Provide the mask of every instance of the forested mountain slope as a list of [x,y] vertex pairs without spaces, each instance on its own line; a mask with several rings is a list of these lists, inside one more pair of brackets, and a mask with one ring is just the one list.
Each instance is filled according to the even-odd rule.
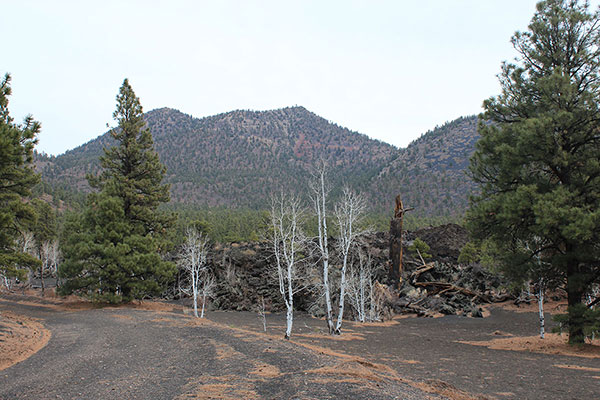
[[[373,212],[390,212],[393,208],[395,194],[401,193],[407,205],[415,206],[417,215],[436,216],[461,213],[465,209],[467,196],[472,187],[464,174],[476,137],[476,117],[462,118],[427,133],[403,150],[339,126],[320,117],[302,107],[292,107],[269,111],[235,111],[199,119],[169,108],[155,109],[145,115],[162,162],[167,166],[167,180],[171,185],[172,203],[193,207],[268,208],[270,194],[284,190],[306,195],[310,170],[322,158],[331,166],[330,175],[334,197],[345,184],[365,193]],[[37,164],[50,190],[60,188],[64,191],[88,191],[85,174],[98,171],[98,159],[103,147],[112,145],[109,133],[56,157],[37,156]]]
[[415,207],[414,214],[422,216],[437,216],[462,215],[468,204],[468,198],[474,189],[474,185],[467,175],[469,160],[479,136],[477,132],[477,116],[459,118],[427,132],[404,149],[400,149],[398,157],[382,168],[377,177],[372,181],[371,192],[383,198],[389,198],[401,193],[405,205]]

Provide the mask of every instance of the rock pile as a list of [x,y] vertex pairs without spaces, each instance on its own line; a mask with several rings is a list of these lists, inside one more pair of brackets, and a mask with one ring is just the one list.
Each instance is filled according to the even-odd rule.
[[[422,316],[428,316],[457,314],[467,316],[482,317],[481,305],[492,302],[503,301],[509,297],[505,289],[506,283],[497,275],[493,274],[478,264],[461,265],[457,262],[461,250],[468,240],[468,232],[457,224],[448,224],[443,226],[425,228],[405,234],[403,247],[405,248],[402,276],[402,280],[398,288],[390,288],[391,294],[387,305],[395,314],[412,313]],[[380,233],[368,241],[368,248],[373,256],[377,255],[381,262],[388,262],[384,257],[388,256],[385,247],[389,240],[386,234]],[[431,258],[424,261],[417,253],[407,251],[417,238],[429,245]]]
[[[443,314],[455,314],[481,317],[481,304],[504,300],[508,297],[503,288],[504,284],[501,278],[491,273],[478,264],[460,265],[457,260],[461,249],[468,240],[467,232],[461,226],[451,224],[423,229],[405,234],[404,248],[408,248],[417,237],[429,244],[432,257],[423,262],[417,254],[405,250],[402,280],[399,288],[390,288],[385,306],[393,313],[414,313],[424,316]],[[263,298],[267,310],[277,311],[284,308],[273,266],[272,255],[267,242],[216,244],[210,252],[209,263],[220,284],[211,307],[229,310],[255,310]],[[387,232],[372,233],[362,241],[361,247],[372,258],[374,265],[380,266],[377,277],[380,282],[387,283],[387,273],[389,266],[389,238]],[[320,302],[314,291],[306,290],[296,295],[295,304],[299,310],[318,314],[320,308],[315,306]],[[337,267],[334,262],[332,276],[335,281]]]

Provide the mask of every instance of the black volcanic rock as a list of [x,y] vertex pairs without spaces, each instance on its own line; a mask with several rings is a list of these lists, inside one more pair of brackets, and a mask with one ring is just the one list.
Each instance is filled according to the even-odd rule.
[[409,237],[412,239],[419,238],[430,246],[430,252],[435,258],[456,263],[458,259],[461,250],[468,241],[468,231],[459,225],[455,224],[448,224],[440,226],[423,228],[411,233]]

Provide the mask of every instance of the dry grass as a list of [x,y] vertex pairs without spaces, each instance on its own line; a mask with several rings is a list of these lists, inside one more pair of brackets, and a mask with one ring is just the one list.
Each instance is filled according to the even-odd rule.
[[[90,302],[83,301],[73,302],[75,301],[65,302],[61,302],[60,300],[44,298],[40,298],[43,302],[32,301],[26,300],[21,300],[17,301],[11,300],[9,302],[14,302],[22,305],[34,307],[39,307],[56,310],[57,311],[71,311],[88,310],[93,308],[97,308],[100,306],[94,306],[94,304]],[[0,302],[7,302],[10,300],[3,299],[0,298]]]
[[536,353],[552,354],[570,356],[589,358],[600,358],[600,347],[597,339],[593,344],[587,344],[580,346],[573,346],[568,344],[568,338],[555,334],[546,334],[545,340],[537,336],[499,338],[486,341],[457,341],[460,343],[486,347],[497,350],[520,351],[524,351]]
[[[354,383],[358,383],[371,387],[372,383],[390,381],[406,384],[421,390],[426,393],[434,394],[443,396],[453,400],[474,400],[479,398],[458,389],[444,382],[433,380],[425,382],[415,382],[400,377],[396,371],[385,365],[370,362],[360,358],[353,358],[333,365],[305,371],[310,374],[327,375],[333,376],[332,382],[338,382],[342,381]],[[327,381],[327,378],[318,377],[313,379],[316,381]]]
[[486,399],[485,397],[479,396],[474,396],[468,393],[458,389],[451,385],[445,382],[436,380],[428,380],[430,381],[417,383],[413,386],[426,392],[440,395],[448,398],[454,400],[473,400]]
[[507,397],[511,397],[515,396],[515,394],[511,392],[496,392],[495,394],[499,396]]
[[118,319],[130,321],[133,321],[134,319],[133,317],[126,315],[117,314],[113,314],[112,317]]
[[401,359],[397,361],[403,363],[408,364],[420,364],[421,362],[417,360],[404,360]]
[[209,325],[213,323],[205,319],[198,318],[192,317],[185,317],[178,314],[169,313],[165,312],[158,312],[157,315],[163,315],[149,320],[149,322],[156,323],[160,323],[168,325],[172,327],[183,327],[198,326]]
[[327,333],[296,333],[292,336],[296,337],[314,339],[326,339],[336,341],[345,341],[362,340],[366,340],[365,336],[359,333],[346,331],[339,335],[331,335]]
[[[487,307],[500,308],[514,312],[539,312],[538,304],[535,300],[530,302],[530,304],[522,303],[515,305],[513,301],[507,301],[499,303],[495,303]],[[544,302],[544,312],[554,314],[565,313],[567,310],[567,303],[565,299],[561,301],[552,301]]]
[[364,384],[364,380],[356,378],[342,378],[338,376],[334,376],[330,377],[321,377],[313,378],[312,381],[313,382],[324,385],[331,384],[347,383],[360,385]]
[[355,359],[355,356],[354,356],[337,351],[333,350],[329,348],[303,342],[291,339],[289,342],[305,348],[315,353],[342,359]]
[[559,368],[577,370],[587,371],[596,372],[600,372],[600,368],[588,367],[575,365],[567,364],[554,364],[555,367]]
[[369,365],[366,365],[357,359],[340,362],[330,366],[326,366],[310,370],[306,370],[305,372],[310,374],[342,376],[364,380],[367,382],[381,382],[386,379],[390,379],[390,377],[383,376],[378,370]]
[[421,362],[417,360],[408,359],[410,360],[403,359],[396,357],[382,357],[378,359],[383,362],[393,362],[407,364],[420,364]]
[[[39,292],[33,291],[27,291],[26,294],[30,299],[14,300],[0,299],[0,301],[13,302],[24,305],[38,307],[42,307],[59,311],[77,311],[95,309],[101,308],[109,310],[114,309],[127,309],[127,308],[151,311],[160,312],[175,312],[176,306],[171,304],[159,301],[138,301],[116,305],[114,304],[93,302],[78,296],[72,295],[64,297],[60,297],[50,294],[42,297]],[[32,297],[37,299],[31,300]]]
[[175,305],[159,301],[143,301],[137,302],[127,303],[119,306],[116,308],[130,308],[150,311],[173,312],[179,308]]
[[188,399],[192,400],[205,400],[210,399],[231,400],[246,399],[250,400],[259,399],[258,395],[251,384],[242,380],[237,375],[226,375],[222,376],[204,376],[198,379],[192,379],[184,388],[184,393],[176,398],[180,400]]
[[232,347],[224,343],[218,342],[212,339],[210,341],[211,345],[215,348],[216,357],[218,360],[231,359],[233,358],[239,361],[245,356],[237,351]]
[[28,358],[44,347],[50,339],[51,333],[42,324],[31,318],[23,316],[7,311],[2,311],[0,318],[0,325],[3,329],[0,332],[0,370],[3,370],[11,366]]
[[[417,382],[404,378],[400,377],[397,372],[388,366],[371,362],[359,357],[332,350],[332,349],[302,342],[303,341],[290,340],[290,342],[306,348],[316,353],[334,357],[343,360],[341,363],[334,366],[327,366],[322,369],[316,369],[309,371],[305,371],[315,374],[326,374],[338,377],[342,379],[360,380],[364,385],[366,376],[374,376],[381,380],[390,380],[406,384],[423,391],[427,393],[441,395],[453,400],[475,400],[481,398],[460,390],[444,382],[439,381]],[[405,360],[409,363],[419,363],[415,360]],[[320,377],[318,379],[324,379]]]
[[270,364],[257,364],[254,369],[252,369],[248,374],[254,375],[265,378],[273,378],[281,376],[281,372],[278,367]]
[[491,334],[491,335],[496,336],[513,337],[514,335],[510,333],[498,330],[497,330],[492,333]]

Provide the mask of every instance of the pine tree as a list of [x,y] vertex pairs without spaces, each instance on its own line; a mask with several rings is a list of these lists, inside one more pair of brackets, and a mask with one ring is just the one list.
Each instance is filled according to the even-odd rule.
[[39,181],[39,177],[34,171],[32,165],[34,146],[37,142],[36,135],[40,132],[41,125],[30,116],[26,117],[22,125],[15,124],[10,116],[8,108],[8,98],[11,94],[10,75],[6,74],[4,78],[0,83],[0,275],[7,277],[22,276],[26,268],[36,268],[39,264],[39,260],[18,250],[15,239],[20,236],[23,225],[33,222],[35,218],[34,210],[25,200],[31,193],[31,188]]
[[519,55],[515,63],[504,63],[499,77],[503,93],[485,101],[479,128],[481,138],[471,162],[472,178],[480,184],[481,192],[476,196],[468,215],[472,232],[480,239],[491,238],[502,252],[506,272],[515,279],[531,279],[534,272],[540,278],[556,279],[561,277],[567,283],[570,343],[582,343],[584,339],[584,315],[587,311],[581,299],[592,284],[600,279],[600,14],[590,13],[588,3],[568,0],[549,0],[540,2],[527,32],[514,34],[512,42]]
[[110,132],[117,145],[106,149],[100,160],[102,171],[99,176],[88,176],[89,184],[100,192],[88,195],[86,208],[82,215],[72,217],[65,225],[66,236],[64,250],[65,260],[61,267],[60,274],[67,279],[62,289],[64,293],[81,292],[103,300],[113,302],[127,301],[159,293],[176,271],[174,264],[163,260],[160,254],[170,246],[169,237],[174,219],[158,210],[159,205],[169,201],[169,185],[161,184],[166,170],[153,147],[152,137],[144,122],[142,106],[126,78],[117,97],[117,108],[113,115],[119,126]]

